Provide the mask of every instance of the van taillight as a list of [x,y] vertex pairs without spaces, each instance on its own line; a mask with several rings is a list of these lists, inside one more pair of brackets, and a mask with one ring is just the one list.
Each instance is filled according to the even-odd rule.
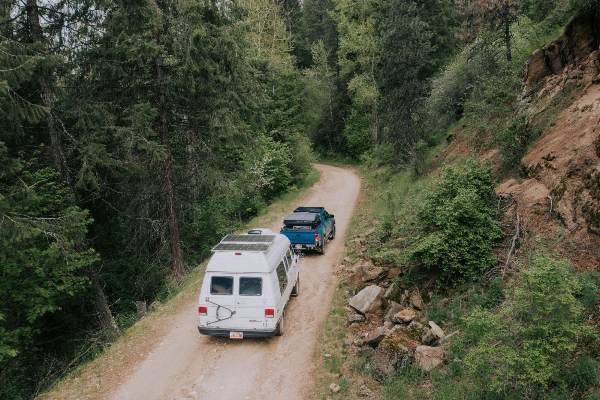
[[319,242],[319,234],[317,233],[315,233],[315,242]]
[[198,310],[199,315],[203,315],[206,316],[207,314],[207,306],[200,306],[199,305]]
[[273,318],[275,315],[275,309],[273,308],[266,308],[265,311],[265,317],[268,318]]

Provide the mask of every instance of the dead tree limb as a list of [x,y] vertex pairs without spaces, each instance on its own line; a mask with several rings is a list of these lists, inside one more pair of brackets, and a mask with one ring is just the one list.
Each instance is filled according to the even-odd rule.
[[516,216],[516,220],[515,233],[512,238],[511,243],[510,249],[509,249],[504,267],[502,271],[502,276],[504,276],[508,267],[509,267],[511,260],[512,257],[515,250],[516,244],[519,238],[521,229],[520,218],[519,214],[517,212]]

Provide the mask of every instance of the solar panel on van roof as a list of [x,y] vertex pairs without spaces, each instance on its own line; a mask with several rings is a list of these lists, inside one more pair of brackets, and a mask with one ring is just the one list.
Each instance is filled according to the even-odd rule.
[[222,243],[217,244],[213,249],[213,251],[248,251],[265,252],[270,248],[269,244],[257,243]]
[[258,235],[254,234],[250,235],[237,235],[231,234],[226,236],[226,237],[222,239],[221,243],[237,242],[252,243],[272,243],[276,237],[273,235]]

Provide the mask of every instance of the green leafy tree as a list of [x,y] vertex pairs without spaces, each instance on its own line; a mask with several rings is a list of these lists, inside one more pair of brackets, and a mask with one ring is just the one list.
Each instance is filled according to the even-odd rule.
[[440,274],[441,279],[448,283],[456,283],[466,280],[474,280],[480,277],[483,272],[493,266],[496,262],[492,252],[493,245],[501,238],[501,232],[496,221],[496,206],[493,177],[489,168],[482,166],[471,160],[459,167],[445,168],[440,180],[426,199],[418,213],[418,221],[423,230],[409,249],[409,258],[414,262]]

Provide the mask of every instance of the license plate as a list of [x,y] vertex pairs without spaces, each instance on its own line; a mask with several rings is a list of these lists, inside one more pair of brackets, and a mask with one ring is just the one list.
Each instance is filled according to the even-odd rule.
[[235,332],[231,331],[229,335],[230,339],[243,339],[243,332]]
[[296,244],[295,247],[297,249],[302,249],[302,245],[300,244]]

